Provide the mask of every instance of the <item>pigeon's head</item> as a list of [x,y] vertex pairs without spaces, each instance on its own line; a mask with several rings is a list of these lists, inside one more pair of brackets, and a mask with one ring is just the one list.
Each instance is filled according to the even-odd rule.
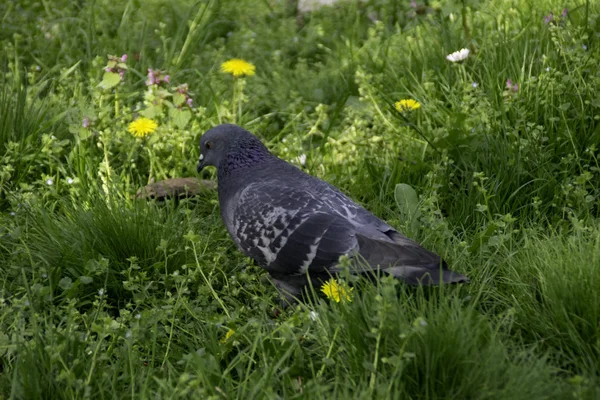
[[198,173],[206,166],[214,166],[219,168],[224,161],[234,161],[241,166],[248,165],[261,160],[270,155],[266,147],[251,133],[236,125],[230,124],[222,124],[211,129],[204,133],[200,139],[200,154],[197,166]]

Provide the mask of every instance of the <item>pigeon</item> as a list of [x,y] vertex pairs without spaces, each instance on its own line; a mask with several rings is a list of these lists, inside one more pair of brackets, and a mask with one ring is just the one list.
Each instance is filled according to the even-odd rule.
[[299,168],[273,155],[261,141],[247,130],[232,124],[223,124],[206,131],[200,139],[200,154],[197,168],[198,174],[206,166],[217,167],[218,191],[221,217],[228,232],[239,249],[269,273],[272,281],[287,300],[297,299],[309,282],[318,286],[341,271],[340,257],[346,255],[356,265],[361,265],[354,270],[361,274],[383,272],[414,285],[429,285],[468,282],[468,277],[448,269],[447,263],[436,254],[424,248],[356,203],[331,184],[306,173]]

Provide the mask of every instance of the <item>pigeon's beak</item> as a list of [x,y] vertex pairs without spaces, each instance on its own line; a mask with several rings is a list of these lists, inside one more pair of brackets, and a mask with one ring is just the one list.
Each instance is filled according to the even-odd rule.
[[198,161],[197,167],[197,171],[199,174],[204,167],[205,166],[204,161],[204,155],[202,154],[200,154]]

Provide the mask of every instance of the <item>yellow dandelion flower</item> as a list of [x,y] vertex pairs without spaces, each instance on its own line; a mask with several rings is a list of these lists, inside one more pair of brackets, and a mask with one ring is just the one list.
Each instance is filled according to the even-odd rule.
[[225,335],[220,341],[223,344],[225,344],[229,339],[230,338],[235,334],[235,332],[234,330],[230,328]]
[[351,294],[354,288],[348,288],[334,279],[332,278],[321,286],[321,290],[328,298],[333,300],[338,303],[343,300],[346,301],[352,301],[352,297]]
[[148,118],[143,117],[137,119],[129,124],[128,131],[132,134],[137,137],[143,137],[154,132],[158,126],[156,122]]
[[407,111],[412,111],[417,109],[421,107],[421,105],[418,101],[411,99],[404,99],[395,103],[395,107],[398,111],[402,112]]
[[251,76],[255,75],[255,65],[241,59],[231,59],[221,64],[221,72],[227,73],[231,73],[234,77],[247,76]]

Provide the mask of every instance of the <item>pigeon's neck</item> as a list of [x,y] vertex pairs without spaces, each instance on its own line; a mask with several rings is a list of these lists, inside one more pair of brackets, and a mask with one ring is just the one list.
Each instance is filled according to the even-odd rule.
[[249,173],[258,168],[261,168],[278,159],[264,148],[256,147],[258,148],[245,149],[245,152],[229,152],[223,160],[219,163],[218,170],[218,176],[219,182],[232,176],[232,175],[239,176]]

